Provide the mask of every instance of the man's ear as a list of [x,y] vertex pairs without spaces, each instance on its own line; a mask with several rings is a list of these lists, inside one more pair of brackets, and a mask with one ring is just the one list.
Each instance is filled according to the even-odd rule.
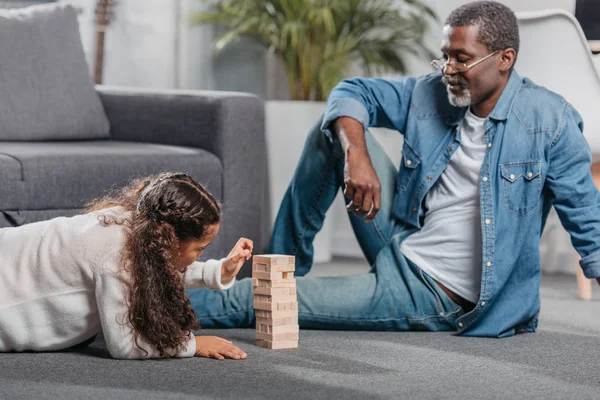
[[516,53],[514,49],[513,48],[509,48],[504,50],[503,49],[500,61],[500,71],[505,72],[509,71],[514,65],[514,64],[516,60]]

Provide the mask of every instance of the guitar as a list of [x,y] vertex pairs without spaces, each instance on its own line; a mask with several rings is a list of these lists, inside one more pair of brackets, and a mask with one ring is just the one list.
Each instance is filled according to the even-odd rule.
[[112,22],[114,15],[113,10],[117,0],[98,0],[96,3],[95,13],[96,17],[96,41],[94,65],[94,73],[93,77],[96,84],[101,84],[102,82],[104,57],[104,50],[105,34],[107,26]]

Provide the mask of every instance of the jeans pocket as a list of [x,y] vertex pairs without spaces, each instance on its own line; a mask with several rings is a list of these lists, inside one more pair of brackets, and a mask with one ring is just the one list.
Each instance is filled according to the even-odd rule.
[[438,286],[434,279],[421,269],[419,267],[419,273],[421,278],[424,283],[429,289],[433,295],[435,299],[437,311],[438,315],[443,316],[445,312],[443,302],[438,292],[433,285]]
[[541,163],[533,161],[529,162],[509,163],[500,165],[504,196],[505,208],[509,211],[517,214],[521,216],[527,215],[535,209],[540,202],[542,188],[541,177]]

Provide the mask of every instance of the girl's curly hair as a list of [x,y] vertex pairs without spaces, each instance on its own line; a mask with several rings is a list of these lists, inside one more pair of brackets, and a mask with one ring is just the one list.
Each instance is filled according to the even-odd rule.
[[126,242],[121,255],[121,266],[130,276],[131,281],[128,298],[129,306],[128,318],[135,331],[136,345],[140,335],[150,344],[156,347],[162,357],[172,356],[184,349],[189,340],[190,331],[198,327],[197,318],[185,293],[181,277],[171,263],[178,244],[191,239],[199,240],[207,234],[210,227],[221,221],[221,205],[206,188],[185,173],[165,173],[134,180],[122,189],[87,204],[83,214],[119,206],[132,213],[131,219],[103,216],[104,223],[125,225],[126,229]]

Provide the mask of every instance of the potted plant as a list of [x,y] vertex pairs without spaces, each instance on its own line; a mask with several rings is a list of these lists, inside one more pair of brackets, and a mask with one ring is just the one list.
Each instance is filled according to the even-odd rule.
[[368,75],[384,73],[406,73],[406,54],[430,53],[423,44],[423,37],[429,21],[436,19],[435,12],[420,0],[206,0],[209,10],[192,15],[192,22],[216,24],[225,28],[224,32],[214,43],[215,50],[219,52],[242,37],[250,37],[263,45],[280,60],[285,70],[291,99],[324,101],[333,87],[358,68]]
[[[433,54],[423,45],[423,38],[429,22],[436,19],[435,13],[421,0],[205,0],[207,10],[192,15],[192,23],[215,24],[223,28],[222,34],[214,41],[214,50],[218,53],[243,37],[250,38],[263,45],[279,62],[285,73],[291,101],[266,101],[266,131],[269,154],[272,205],[274,218],[281,200],[293,175],[307,133],[324,110],[326,97],[339,81],[354,74],[369,75],[388,73],[403,74],[407,69],[406,55]],[[326,261],[330,258],[331,225],[329,217],[315,243],[315,261]]]

